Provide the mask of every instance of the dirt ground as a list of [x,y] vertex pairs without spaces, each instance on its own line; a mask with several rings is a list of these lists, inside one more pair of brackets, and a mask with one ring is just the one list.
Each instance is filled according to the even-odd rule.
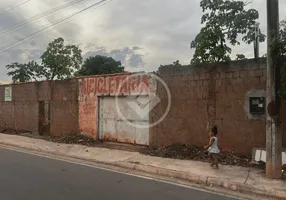
[[92,138],[82,135],[77,134],[79,135],[62,136],[57,137],[53,137],[47,136],[43,138],[49,141],[57,143],[72,144],[76,144],[90,146],[90,147],[98,145],[100,142],[95,140]]

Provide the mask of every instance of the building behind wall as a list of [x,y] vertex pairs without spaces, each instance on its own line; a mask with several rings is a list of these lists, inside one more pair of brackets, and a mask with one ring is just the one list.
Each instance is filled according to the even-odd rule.
[[[265,147],[266,138],[265,133],[265,104],[266,72],[266,59],[250,60],[237,61],[226,64],[218,64],[206,66],[164,66],[159,68],[159,74],[169,87],[172,97],[172,103],[170,111],[168,115],[162,123],[150,130],[150,141],[152,146],[164,146],[174,144],[182,144],[202,146],[208,142],[208,134],[209,130],[212,125],[218,125],[220,144],[224,150],[232,150],[243,153],[250,153],[253,147]],[[285,102],[282,102],[283,143],[286,147],[286,117]],[[151,114],[162,115],[167,99],[162,97],[162,102],[155,108]],[[162,86],[158,86],[157,92],[158,96],[165,96],[165,91]],[[151,121],[157,121],[156,117],[152,117]]]

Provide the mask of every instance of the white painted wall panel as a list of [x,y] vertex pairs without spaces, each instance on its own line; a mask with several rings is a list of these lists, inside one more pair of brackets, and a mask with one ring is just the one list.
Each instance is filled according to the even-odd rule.
[[[149,125],[149,109],[148,105],[143,107],[143,106],[138,105],[138,98],[130,98],[122,97],[118,98],[118,106],[120,110],[121,114],[117,112],[116,106],[115,97],[101,97],[99,101],[99,121],[100,139],[111,140],[109,141],[115,140],[119,142],[140,144],[141,145],[149,145],[149,128],[140,128],[135,125]],[[149,103],[149,96],[142,96],[139,103]],[[129,122],[127,124],[126,120]]]

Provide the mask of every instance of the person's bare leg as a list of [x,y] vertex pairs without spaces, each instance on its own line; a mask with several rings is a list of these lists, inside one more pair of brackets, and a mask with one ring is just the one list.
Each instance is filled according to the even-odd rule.
[[215,164],[215,162],[213,154],[210,154],[211,165],[210,165],[212,168]]
[[217,157],[215,155],[214,158],[214,162],[217,170],[218,169],[219,169]]

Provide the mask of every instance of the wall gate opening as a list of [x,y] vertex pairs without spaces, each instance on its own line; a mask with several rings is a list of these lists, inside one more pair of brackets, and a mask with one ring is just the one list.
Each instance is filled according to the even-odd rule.
[[[125,96],[121,96],[123,97],[118,97],[117,105],[116,104],[116,97],[100,97],[99,100],[99,139],[104,140],[111,141],[115,141],[125,143],[129,143],[143,145],[149,145],[149,128],[136,127],[137,124],[144,125],[149,125],[149,114],[143,117],[138,114],[138,109],[134,109],[134,107],[130,106],[133,103],[137,103],[135,98],[128,98]],[[118,113],[116,108],[118,104],[121,114]],[[146,102],[149,97],[147,96],[142,96],[142,98],[146,98]],[[125,122],[128,121],[129,123]]]

